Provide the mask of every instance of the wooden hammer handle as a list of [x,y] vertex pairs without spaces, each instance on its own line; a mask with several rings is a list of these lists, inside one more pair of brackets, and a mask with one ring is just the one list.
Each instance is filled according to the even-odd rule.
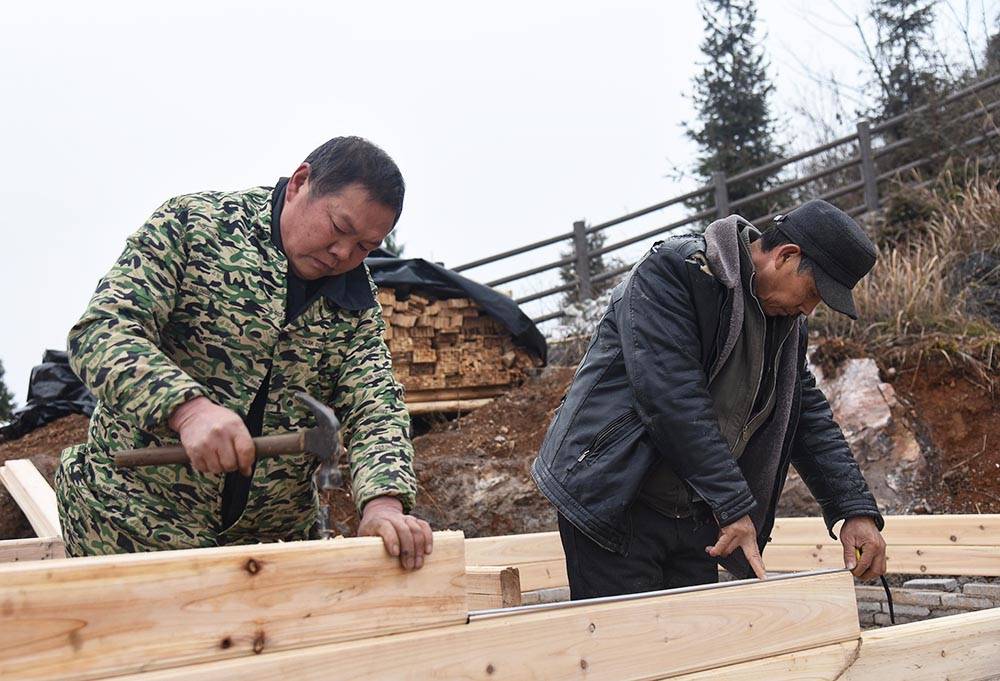
[[[153,465],[180,464],[189,463],[189,458],[183,446],[179,445],[155,447],[117,452],[114,456],[115,464],[120,467],[133,467]],[[304,451],[304,439],[305,429],[297,432],[264,436],[253,438],[256,459],[268,458],[286,454],[300,453]]]

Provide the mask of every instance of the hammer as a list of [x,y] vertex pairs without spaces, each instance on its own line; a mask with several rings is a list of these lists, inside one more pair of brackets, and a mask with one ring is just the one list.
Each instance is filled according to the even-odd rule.
[[[321,502],[317,523],[320,537],[328,539],[332,532],[329,523],[329,508],[330,494],[343,484],[339,466],[343,451],[340,433],[340,423],[333,410],[304,392],[296,392],[296,398],[309,407],[316,419],[316,427],[300,430],[290,433],[264,436],[253,438],[256,459],[269,458],[287,454],[306,453],[315,455],[320,462],[312,477],[320,496]],[[135,467],[152,465],[185,464],[189,462],[189,458],[183,446],[175,445],[122,451],[114,454],[115,464],[120,467]]]

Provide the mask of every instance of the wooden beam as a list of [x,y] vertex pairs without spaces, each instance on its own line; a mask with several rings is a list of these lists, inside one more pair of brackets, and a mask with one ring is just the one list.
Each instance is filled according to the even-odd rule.
[[[912,546],[888,545],[887,550],[887,571],[896,574],[914,574],[984,576],[1000,576],[1000,546]],[[843,568],[843,547],[839,542],[817,545],[768,545],[763,554],[764,563],[769,571],[791,571],[812,570],[820,568]]]
[[467,619],[463,535],[459,532],[437,532],[433,552],[421,570],[407,572],[385,551],[380,538],[358,538],[196,549],[0,565],[0,678],[82,680],[208,661],[463,622]]
[[468,607],[470,611],[521,606],[521,589],[518,569],[513,567],[493,566],[466,566],[466,589],[468,597]]
[[765,581],[754,581],[682,590],[611,602],[580,602],[522,610],[462,625],[198,665],[128,678],[134,681],[211,681],[234,679],[294,678],[298,681],[349,679],[353,681],[447,679],[519,679],[628,681],[689,672],[834,643],[857,640],[859,632],[852,577],[845,571]]
[[982,681],[999,678],[1000,672],[1000,609],[985,610],[862,632],[860,640],[798,651],[704,672],[666,677],[678,681],[745,681],[749,679],[765,679],[772,681]]
[[30,460],[26,459],[13,459],[8,461],[0,469],[0,479],[23,512],[34,530],[39,537],[62,536],[58,512],[58,508],[54,491]]
[[60,537],[48,537],[44,538],[37,538],[6,540],[0,541],[0,563],[6,563],[22,561],[31,561],[61,558],[65,557],[63,541]]
[[564,558],[559,532],[542,532],[513,535],[471,538],[466,540],[466,560],[471,565],[516,565],[522,563],[556,560]]
[[432,401],[408,403],[407,408],[408,412],[412,415],[447,412],[461,412],[461,413],[473,411],[492,402],[494,398],[483,398],[481,399],[451,400]]
[[[962,545],[971,546],[1000,546],[1000,514],[953,514],[949,515],[926,515],[886,516],[883,536],[888,544],[931,546],[935,545],[948,546]],[[820,517],[777,518],[771,534],[771,544],[828,544],[833,542],[826,530],[824,522]]]

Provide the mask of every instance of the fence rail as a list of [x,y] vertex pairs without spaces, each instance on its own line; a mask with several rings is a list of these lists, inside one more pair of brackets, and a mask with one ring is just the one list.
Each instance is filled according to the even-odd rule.
[[[453,267],[453,271],[462,272],[562,243],[572,245],[569,255],[487,281],[487,285],[493,287],[526,280],[567,265],[574,265],[577,280],[516,298],[515,303],[524,304],[575,290],[580,299],[593,298],[594,285],[628,271],[630,266],[616,268],[592,277],[589,266],[590,259],[618,251],[631,245],[681,229],[712,217],[722,217],[760,200],[787,196],[788,192],[833,175],[858,171],[859,181],[850,181],[845,177],[843,183],[815,197],[831,201],[860,192],[863,198],[860,204],[844,209],[849,215],[857,216],[877,210],[880,203],[879,184],[902,176],[946,155],[948,149],[879,172],[876,162],[916,142],[909,136],[875,146],[872,140],[928,111],[945,112],[950,105],[967,100],[1000,83],[1000,74],[969,86],[937,102],[879,122],[859,121],[854,132],[818,146],[727,177],[724,173],[715,173],[712,182],[671,198],[591,226],[582,221],[574,222],[573,230]],[[588,249],[588,236],[680,204],[711,195],[713,207],[692,213],[683,218],[625,238],[597,249]],[[793,164],[810,160],[846,145],[854,145],[857,150],[845,159],[747,196],[730,201],[729,189],[734,183],[779,171]],[[968,122],[991,114],[1000,107],[1000,96],[992,96],[988,101],[976,100],[977,107],[947,121],[949,125]],[[958,144],[957,148],[971,147],[996,138],[1000,131],[995,128]],[[754,217],[751,222],[758,225],[766,224],[790,207],[783,207],[766,215]],[[567,314],[562,310],[533,318],[536,323],[557,319]]]

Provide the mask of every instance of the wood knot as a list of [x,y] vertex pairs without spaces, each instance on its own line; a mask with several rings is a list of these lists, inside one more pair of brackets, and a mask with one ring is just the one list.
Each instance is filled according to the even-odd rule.
[[229,649],[232,645],[232,638],[227,636],[221,640],[220,645],[220,649]]
[[582,670],[587,670],[589,665],[588,666],[588,662],[584,659],[580,659],[580,666]]
[[493,664],[488,664],[486,668],[486,674],[491,675],[495,672],[495,668]]
[[594,633],[596,630],[596,626],[594,623],[590,623],[588,628],[590,633]]
[[253,643],[253,651],[255,654],[259,654],[263,651],[265,644],[265,635],[263,631],[258,631],[255,636]]
[[244,568],[249,574],[254,575],[258,573],[261,568],[259,563],[255,559],[251,558],[245,562]]
[[957,542],[957,536],[955,535],[951,535],[949,538],[951,542]]

